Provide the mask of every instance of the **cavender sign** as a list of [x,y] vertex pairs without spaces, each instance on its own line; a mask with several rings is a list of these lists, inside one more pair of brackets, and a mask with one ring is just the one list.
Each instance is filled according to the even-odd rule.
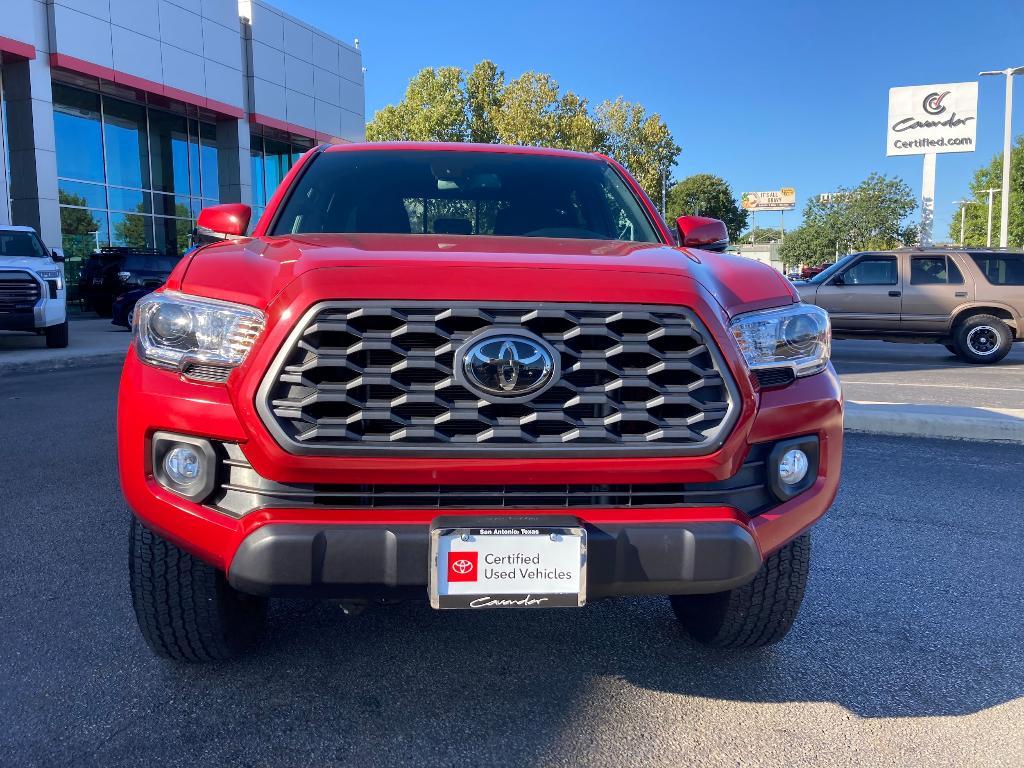
[[978,82],[945,84],[891,88],[889,92],[887,155],[891,156],[973,151],[976,137]]

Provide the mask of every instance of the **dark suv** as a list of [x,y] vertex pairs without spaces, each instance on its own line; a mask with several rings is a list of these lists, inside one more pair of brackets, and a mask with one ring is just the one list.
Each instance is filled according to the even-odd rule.
[[79,297],[100,315],[105,317],[111,315],[113,304],[118,297],[130,291],[145,288],[152,290],[163,284],[179,260],[177,256],[167,256],[155,250],[126,247],[108,247],[92,254],[82,271],[78,283]]

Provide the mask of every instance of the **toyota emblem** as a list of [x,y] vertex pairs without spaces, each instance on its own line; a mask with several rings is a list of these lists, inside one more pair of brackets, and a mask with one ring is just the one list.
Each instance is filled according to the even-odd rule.
[[474,566],[470,560],[466,559],[460,559],[453,562],[451,566],[452,570],[460,574],[468,574],[473,570]]
[[557,369],[557,353],[539,338],[523,333],[509,334],[492,332],[470,339],[457,353],[456,365],[457,375],[461,383],[487,399],[524,400],[538,393],[554,382]]

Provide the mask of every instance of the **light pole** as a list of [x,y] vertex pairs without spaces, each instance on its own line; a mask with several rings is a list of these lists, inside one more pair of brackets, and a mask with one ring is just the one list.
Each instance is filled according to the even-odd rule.
[[1000,221],[1000,247],[1004,248],[1008,247],[1009,208],[1010,173],[1012,142],[1012,132],[1011,128],[1012,116],[1013,75],[1024,74],[1024,66],[996,71],[987,71],[979,73],[979,76],[987,76],[1004,75],[1006,82],[1003,160],[1002,191]]
[[999,192],[999,188],[989,188],[982,190],[978,190],[979,194],[987,193],[988,197],[987,233],[986,243],[986,247],[991,248],[992,244],[992,215],[993,197],[994,193]]
[[962,248],[965,243],[965,217],[966,207],[971,204],[981,204],[979,201],[962,199],[963,200],[953,201],[960,206],[960,216],[961,220],[960,235],[960,240],[959,244]]

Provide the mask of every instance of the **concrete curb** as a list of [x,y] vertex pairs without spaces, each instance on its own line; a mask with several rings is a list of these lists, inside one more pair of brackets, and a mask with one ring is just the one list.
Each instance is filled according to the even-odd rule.
[[874,403],[846,401],[844,424],[846,431],[899,436],[1018,443],[1024,444],[1024,409],[988,409],[957,406],[892,403]]
[[114,352],[101,352],[77,355],[41,357],[37,359],[20,360],[9,362],[0,361],[0,375],[38,373],[75,368],[83,368],[122,363],[126,355],[126,349]]

